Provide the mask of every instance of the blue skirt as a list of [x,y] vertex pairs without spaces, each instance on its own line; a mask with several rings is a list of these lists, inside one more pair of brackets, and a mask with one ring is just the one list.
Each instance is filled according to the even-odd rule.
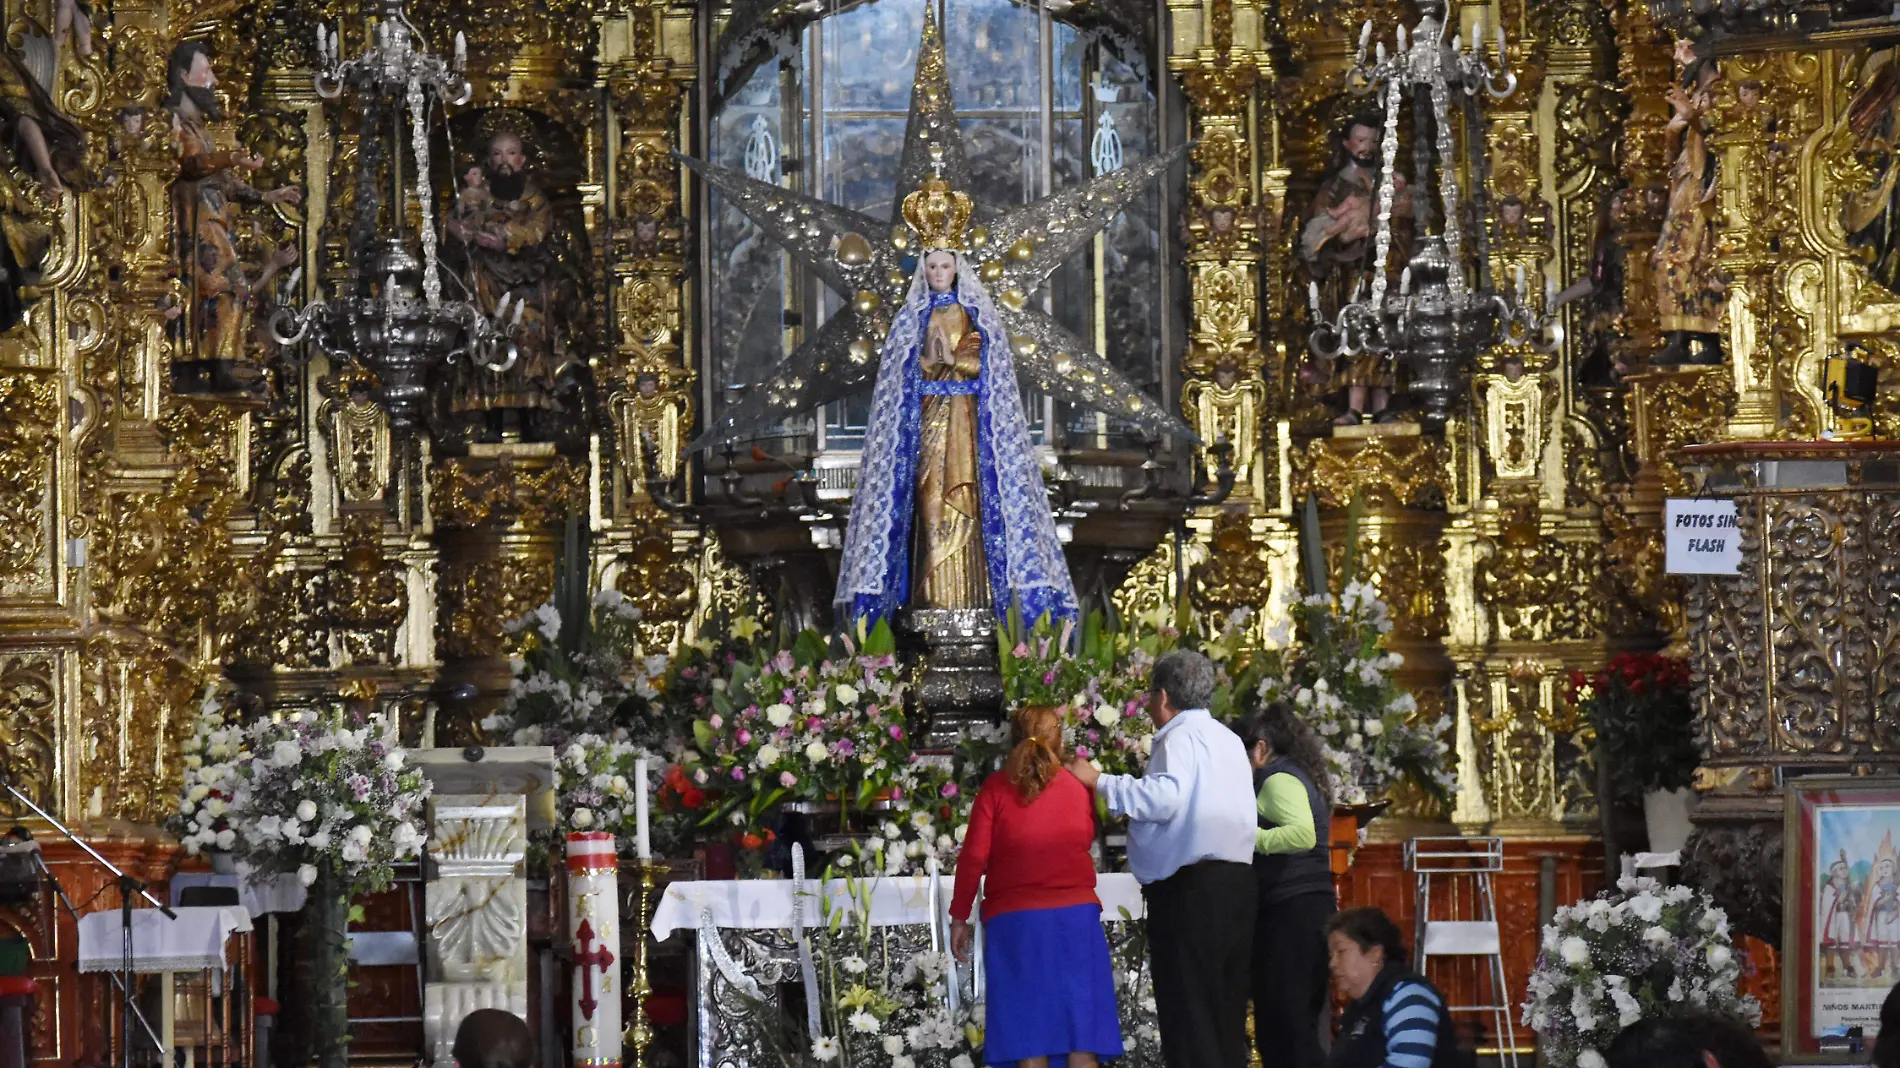
[[1108,946],[1098,905],[1086,904],[1061,908],[1007,912],[984,922],[986,1001],[984,1061],[991,1065],[1011,1065],[1023,1059],[1048,1056],[1055,1065],[1070,1052],[1089,1052],[1101,1058],[1120,1057],[1124,1051]]

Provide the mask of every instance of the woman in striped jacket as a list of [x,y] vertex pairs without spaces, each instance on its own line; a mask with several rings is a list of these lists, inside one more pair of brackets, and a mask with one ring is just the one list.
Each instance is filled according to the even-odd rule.
[[1328,1068],[1462,1068],[1468,1060],[1457,1044],[1444,997],[1432,984],[1409,967],[1399,931],[1387,915],[1377,908],[1363,907],[1339,911],[1325,924],[1330,966],[1336,988],[1349,999],[1328,1060]]

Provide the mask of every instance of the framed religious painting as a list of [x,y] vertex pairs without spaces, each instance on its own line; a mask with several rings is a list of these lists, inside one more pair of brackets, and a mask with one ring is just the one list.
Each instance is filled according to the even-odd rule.
[[1786,784],[1782,1030],[1784,1062],[1859,1060],[1851,1051],[1850,1031],[1857,1026],[1868,1049],[1877,1033],[1882,1002],[1900,978],[1900,779],[1810,775]]

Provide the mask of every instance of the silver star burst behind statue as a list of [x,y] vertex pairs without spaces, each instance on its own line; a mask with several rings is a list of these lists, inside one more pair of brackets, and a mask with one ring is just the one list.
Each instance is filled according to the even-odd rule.
[[[918,252],[897,208],[936,171],[956,189],[969,192],[971,185],[948,78],[944,46],[932,3],[927,2],[916,74],[890,223],[750,177],[732,169],[680,156],[685,163],[848,302],[781,364],[778,370],[726,411],[689,449],[762,436],[789,419],[870,387],[893,309],[902,308],[911,278],[904,258]],[[1147,432],[1197,440],[1190,429],[1048,314],[1030,305],[1030,294],[1186,151],[1178,148],[1016,208],[989,213],[987,224],[973,227],[962,253],[980,263],[979,276],[995,296],[1021,385],[1132,423]]]

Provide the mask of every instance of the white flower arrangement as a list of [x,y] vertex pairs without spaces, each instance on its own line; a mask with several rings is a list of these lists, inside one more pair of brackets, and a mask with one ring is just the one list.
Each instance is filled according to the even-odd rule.
[[952,870],[967,831],[969,813],[974,801],[974,791],[959,784],[945,767],[919,760],[903,769],[896,781],[897,793],[873,834],[833,862],[856,868],[865,876],[922,875],[929,870],[932,859],[947,876]]
[[393,864],[417,857],[424,840],[422,808],[430,787],[418,768],[410,764],[390,725],[379,715],[360,720],[337,708],[320,712],[305,711],[255,723],[246,732],[250,755],[237,764],[227,814],[233,833],[234,851],[260,871],[296,873],[305,886],[315,883],[324,867],[354,890],[373,892],[387,887],[393,878]]
[[1529,981],[1522,1021],[1540,1036],[1540,1049],[1553,1068],[1604,1068],[1603,1051],[1620,1030],[1643,1019],[1712,1011],[1759,1025],[1760,1007],[1754,998],[1735,992],[1742,966],[1730,939],[1727,917],[1706,895],[1680,885],[1664,887],[1655,879],[1624,877],[1615,892],[1557,910],[1553,923],[1543,929],[1541,951]]
[[558,643],[564,623],[556,606],[546,603],[503,627],[509,634],[521,635],[525,650],[501,710],[483,719],[480,726],[489,739],[505,739],[516,745],[550,745],[564,750],[573,735],[611,735],[652,748],[676,752],[684,745],[684,733],[674,729],[672,737],[632,737],[625,723],[654,725],[656,735],[668,734],[665,718],[650,714],[669,664],[667,656],[642,656],[635,627],[642,613],[617,590],[609,588],[596,593],[581,649],[571,654]]
[[1403,657],[1385,648],[1391,625],[1387,607],[1369,584],[1349,583],[1336,601],[1329,595],[1309,597],[1290,608],[1301,630],[1302,642],[1290,649],[1267,653],[1278,660],[1277,669],[1263,670],[1258,694],[1266,701],[1286,701],[1318,734],[1326,753],[1336,802],[1360,805],[1381,798],[1406,774],[1439,796],[1448,796],[1456,787],[1448,716],[1428,724],[1414,722],[1418,709],[1414,697],[1399,687],[1390,674],[1403,664]]
[[[637,826],[637,760],[647,753],[630,743],[594,734],[575,735],[557,755],[557,816],[559,831],[605,831],[624,838],[630,849]],[[656,797],[667,762],[656,758],[648,759],[649,797]]]
[[178,801],[178,809],[168,824],[189,854],[232,851],[237,835],[231,826],[229,805],[236,787],[235,779],[249,755],[243,728],[228,717],[212,691],[208,688],[193,724],[193,732],[181,745],[184,774]]

